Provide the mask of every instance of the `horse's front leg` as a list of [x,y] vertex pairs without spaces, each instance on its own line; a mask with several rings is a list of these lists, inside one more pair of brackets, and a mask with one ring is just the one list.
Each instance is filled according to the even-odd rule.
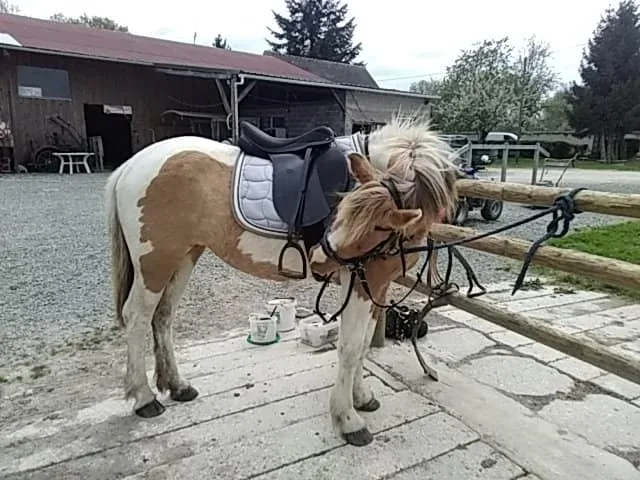
[[353,392],[354,402],[354,406],[356,410],[368,412],[372,412],[376,410],[380,407],[380,402],[376,399],[372,390],[364,381],[363,374],[363,362],[369,350],[377,324],[384,312],[380,307],[374,307],[373,313],[369,318],[360,357],[355,371]]
[[[330,405],[332,420],[335,427],[348,443],[357,446],[363,446],[372,442],[373,436],[367,428],[364,421],[356,411],[354,407],[354,399],[353,395],[355,374],[361,359],[367,328],[371,322],[372,302],[364,298],[358,293],[358,289],[354,288],[349,302],[342,315],[338,343],[338,372],[336,382],[331,394]],[[342,287],[342,299],[346,298],[350,272],[342,270],[340,282]]]

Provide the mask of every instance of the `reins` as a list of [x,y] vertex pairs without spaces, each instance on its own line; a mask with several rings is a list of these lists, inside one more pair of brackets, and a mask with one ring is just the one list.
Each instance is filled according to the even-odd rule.
[[[467,297],[472,298],[485,294],[486,290],[480,283],[470,264],[456,247],[527,224],[548,215],[553,215],[546,228],[546,233],[533,243],[523,261],[523,265],[512,290],[512,296],[521,288],[528,268],[538,248],[548,239],[562,237],[568,232],[571,222],[580,211],[576,206],[574,197],[579,192],[586,189],[581,186],[555,198],[552,206],[525,218],[483,233],[457,240],[436,245],[434,240],[429,236],[425,245],[410,247],[404,247],[405,238],[394,232],[389,237],[361,256],[350,258],[341,258],[328,242],[328,228],[322,237],[320,245],[326,256],[348,269],[351,273],[346,296],[342,305],[329,319],[320,309],[320,300],[334,273],[322,278],[323,282],[316,298],[314,313],[320,316],[325,324],[334,321],[344,312],[349,302],[357,278],[366,294],[375,306],[384,309],[390,309],[410,323],[412,327],[411,341],[420,364],[425,373],[436,379],[437,373],[427,365],[417,347],[417,337],[420,325],[427,313],[449,294],[460,289],[458,285],[450,282],[454,256],[463,267],[469,284]],[[406,254],[427,252],[427,256],[417,274],[414,284],[398,302],[392,300],[389,304],[380,304],[374,299],[366,277],[366,264],[372,260],[400,255],[402,264],[402,275],[406,276]],[[401,305],[422,281],[427,269],[427,287],[430,292],[426,304],[420,309],[412,309]],[[431,268],[435,263],[435,252],[446,248],[448,256],[445,277],[441,278],[436,268]],[[402,208],[402,201],[391,179],[382,179],[381,184],[387,188],[398,208]],[[474,285],[481,290],[473,293]],[[431,284],[434,278],[438,280],[436,285]]]

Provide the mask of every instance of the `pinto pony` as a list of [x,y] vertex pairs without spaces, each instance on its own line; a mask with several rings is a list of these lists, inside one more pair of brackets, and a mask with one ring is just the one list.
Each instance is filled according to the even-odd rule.
[[[278,281],[286,280],[278,268],[278,256],[286,240],[282,235],[263,235],[240,222],[233,203],[238,190],[237,167],[244,154],[239,146],[198,137],[184,136],[156,142],[139,151],[110,175],[106,185],[106,206],[112,262],[112,278],[117,321],[125,329],[128,355],[125,382],[125,397],[135,399],[134,412],[145,419],[162,414],[165,408],[157,399],[148,382],[145,364],[145,338],[150,326],[153,332],[156,384],[160,392],[169,391],[173,400],[184,402],[194,400],[199,392],[180,374],[174,352],[172,325],[176,309],[197,260],[207,248],[233,268],[260,278]],[[377,316],[375,303],[383,305],[389,284],[402,273],[399,257],[381,254],[367,260],[365,267],[368,290],[357,280],[349,297],[349,271],[345,260],[363,257],[392,238],[399,238],[407,245],[418,245],[429,232],[432,224],[451,214],[457,197],[455,189],[455,168],[450,160],[451,149],[430,130],[427,122],[396,119],[365,137],[359,134],[335,139],[353,141],[343,156],[356,187],[338,193],[340,197],[324,232],[323,241],[307,247],[305,260],[313,274],[324,275],[335,272],[340,281],[343,300],[349,298],[342,315],[338,343],[338,373],[330,399],[330,411],[334,426],[347,442],[354,445],[366,445],[374,439],[357,411],[375,411],[380,405],[371,389],[363,383],[362,363],[373,335]],[[283,263],[291,268],[299,260],[292,254],[284,256]],[[408,269],[418,261],[418,253],[406,257]],[[369,160],[359,152],[367,144]]]

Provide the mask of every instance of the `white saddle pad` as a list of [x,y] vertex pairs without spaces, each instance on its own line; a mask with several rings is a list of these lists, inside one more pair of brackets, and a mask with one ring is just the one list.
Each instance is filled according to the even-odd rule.
[[[235,217],[242,227],[259,235],[278,238],[287,238],[287,225],[279,216],[274,206],[272,193],[273,167],[270,160],[252,156],[241,152],[234,169],[234,177],[232,191],[232,210]],[[353,152],[362,153],[356,134],[350,136],[336,138],[336,143],[345,149],[346,154]]]

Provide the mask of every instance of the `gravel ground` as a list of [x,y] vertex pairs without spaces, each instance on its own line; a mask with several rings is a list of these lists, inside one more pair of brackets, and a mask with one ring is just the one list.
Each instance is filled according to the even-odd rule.
[[[103,187],[108,174],[61,175],[0,175],[0,248],[3,253],[0,263],[0,376],[8,377],[15,365],[32,365],[41,358],[64,350],[71,351],[115,337],[108,268],[108,255],[102,203]],[[295,295],[300,304],[312,306],[319,285],[313,281],[276,283],[261,281],[232,270],[210,254],[205,254],[198,264],[178,311],[177,342],[245,328],[245,320],[250,312],[262,308],[267,300],[280,295]],[[640,174],[571,170],[565,178],[565,184],[586,186],[592,189],[625,193],[640,193]],[[515,279],[517,270],[505,271],[509,261],[490,255],[465,249],[464,254],[472,264],[483,284]],[[508,203],[500,220],[492,224],[482,221],[478,212],[472,212],[467,226],[484,230],[513,221],[534,211]],[[512,235],[532,240],[544,233],[546,222],[538,221],[512,231]],[[617,221],[615,217],[584,213],[574,221],[574,227],[607,223]],[[509,172],[509,181],[527,181],[529,172]],[[334,287],[329,293],[327,307],[335,306],[336,291]]]

